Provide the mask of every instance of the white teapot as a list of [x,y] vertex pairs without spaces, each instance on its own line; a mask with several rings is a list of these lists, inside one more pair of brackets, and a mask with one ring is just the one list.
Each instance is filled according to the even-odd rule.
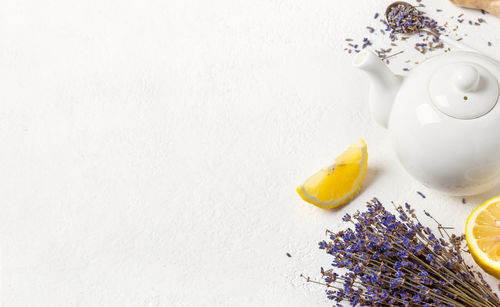
[[361,51],[353,60],[354,66],[366,72],[371,77],[371,85],[369,97],[371,111],[376,122],[389,130],[397,156],[407,171],[415,178],[428,187],[452,195],[462,196],[482,193],[497,185],[500,180],[500,105],[497,104],[499,97],[500,63],[478,53],[460,51],[447,53],[435,56],[412,69],[406,77],[393,74],[373,52]]

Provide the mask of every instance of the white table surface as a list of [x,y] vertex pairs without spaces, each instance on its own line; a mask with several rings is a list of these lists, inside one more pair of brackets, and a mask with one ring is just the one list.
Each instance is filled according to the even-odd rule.
[[[321,306],[330,306],[321,287],[306,283],[298,276],[302,273],[318,279],[320,266],[328,266],[331,259],[316,248],[326,229],[340,230],[342,214],[364,208],[364,202],[375,196],[385,203],[410,201],[417,209],[428,209],[438,219],[462,232],[466,218],[476,204],[500,193],[500,189],[467,200],[468,204],[426,189],[406,174],[392,152],[386,132],[372,121],[367,107],[367,77],[350,67],[351,56],[343,52],[345,36],[359,39],[366,35],[365,25],[378,25],[372,16],[391,1],[229,0],[90,0],[8,0],[0,2],[0,164],[1,306]],[[300,200],[294,187],[325,164],[361,136],[369,143],[369,169],[361,192],[352,203],[337,210],[323,211]],[[475,28],[464,24],[458,31],[466,43],[500,59],[500,20],[486,16],[488,24]],[[460,12],[445,0],[428,1],[430,15],[442,21]],[[409,42],[397,48],[409,51],[394,59],[390,69],[401,73],[405,60],[422,61]],[[388,46],[380,35],[372,39],[378,47]],[[465,18],[477,18],[480,13],[467,11]],[[415,193],[421,190],[428,198],[423,199]],[[437,14],[436,7],[446,10]]]

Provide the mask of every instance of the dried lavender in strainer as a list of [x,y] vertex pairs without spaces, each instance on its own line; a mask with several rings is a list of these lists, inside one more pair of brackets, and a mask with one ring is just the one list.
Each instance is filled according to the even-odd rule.
[[[363,49],[373,45],[372,49],[375,51],[382,60],[395,55],[391,51],[399,45],[403,46],[409,37],[408,34],[416,32],[417,41],[413,48],[422,54],[439,50],[446,52],[451,51],[439,39],[427,32],[418,30],[427,30],[439,34],[449,35],[452,33],[456,33],[462,23],[474,26],[478,26],[487,23],[485,18],[479,18],[463,23],[465,19],[463,18],[464,14],[456,16],[447,17],[447,21],[441,24],[427,15],[419,9],[425,7],[421,0],[416,0],[417,5],[413,7],[403,6],[396,6],[389,12],[388,21],[378,13],[375,13],[374,18],[382,23],[383,27],[379,28],[373,26],[366,26],[368,32],[364,38],[369,40],[370,44],[368,45],[361,42],[357,43],[351,38],[345,40],[349,42],[343,50],[350,54],[359,52]],[[375,46],[380,43],[372,40],[372,36],[379,36],[381,35],[385,37],[385,46]],[[458,24],[453,26],[449,23],[455,19]],[[444,10],[436,9],[436,12],[440,13]],[[456,37],[457,41],[462,40],[462,37]],[[388,65],[390,61],[386,61]]]
[[345,214],[343,221],[350,223],[352,227],[336,233],[328,232],[330,240],[320,242],[318,247],[333,257],[332,267],[346,270],[345,274],[339,274],[330,269],[320,269],[325,282],[309,281],[322,284],[327,287],[326,292],[328,298],[337,302],[348,301],[351,305],[382,306],[500,306],[500,301],[482,277],[481,273],[475,271],[464,262],[461,253],[463,246],[464,236],[449,235],[444,227],[438,223],[438,229],[442,236],[438,237],[429,228],[422,225],[410,205],[406,204],[404,208],[400,206],[396,208],[397,215],[388,212],[376,198],[367,204],[367,211],[351,215]]

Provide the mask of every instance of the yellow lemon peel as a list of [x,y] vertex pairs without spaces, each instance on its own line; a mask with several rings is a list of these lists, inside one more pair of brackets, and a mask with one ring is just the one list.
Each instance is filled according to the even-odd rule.
[[335,159],[335,163],[328,167],[322,169],[308,179],[301,185],[297,187],[298,194],[306,201],[322,209],[330,209],[344,204],[350,200],[359,190],[367,170],[367,159],[368,161],[367,144],[361,139],[352,145],[339,156]]

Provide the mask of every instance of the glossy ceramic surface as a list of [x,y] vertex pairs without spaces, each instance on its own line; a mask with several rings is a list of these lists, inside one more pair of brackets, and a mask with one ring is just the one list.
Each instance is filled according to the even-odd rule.
[[[415,178],[428,187],[453,195],[472,195],[486,191],[499,183],[500,177],[500,109],[497,104],[500,75],[500,67],[498,63],[479,54],[466,52],[455,52],[437,56],[414,68],[401,84],[392,104],[387,126],[390,132],[395,151],[405,169]],[[377,92],[376,82],[372,87],[372,91]]]
[[497,103],[499,91],[497,78],[486,68],[480,64],[469,62],[455,62],[443,66],[436,69],[431,77],[429,85],[429,93],[432,101],[439,110],[447,115],[460,119],[472,119],[477,118],[489,112]]

